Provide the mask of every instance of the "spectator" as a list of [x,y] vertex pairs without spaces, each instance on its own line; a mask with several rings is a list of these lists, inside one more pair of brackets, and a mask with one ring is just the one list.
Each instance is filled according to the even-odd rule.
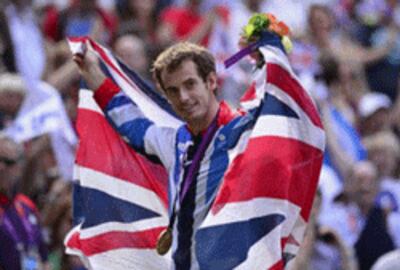
[[[299,37],[304,35],[306,30],[307,17],[307,13],[309,9],[311,1],[307,0],[303,1],[291,0],[279,1],[281,0],[266,0],[262,2],[262,10],[270,12],[279,18],[287,24],[293,32],[294,37]],[[328,0],[323,2],[328,2]]]
[[355,245],[356,253],[360,269],[370,269],[375,262],[379,257],[395,248],[392,238],[388,232],[387,226],[387,222],[385,212],[383,208],[377,207],[373,207],[368,214],[365,224],[360,236]]
[[27,197],[17,192],[17,186],[21,178],[21,174],[23,167],[23,162],[22,149],[10,139],[5,137],[0,137],[0,234],[0,268],[9,270],[30,269],[48,269],[47,258],[47,248],[44,242],[39,223],[39,214],[33,202]]
[[400,143],[398,138],[390,131],[381,131],[366,137],[363,140],[368,151],[368,157],[377,167],[380,180],[380,193],[378,197],[378,201],[382,208],[386,209],[388,216],[388,225],[392,237],[397,247],[400,247],[400,179],[397,173],[398,165],[400,162]]
[[71,263],[71,257],[66,256],[63,246],[63,241],[65,236],[72,227],[72,200],[71,191],[72,185],[60,179],[55,179],[51,184],[49,191],[46,195],[45,202],[42,213],[43,220],[43,224],[47,229],[50,245],[49,262],[52,266],[52,270],[69,270],[73,269]]
[[243,59],[238,64],[226,69],[224,65],[224,61],[240,50],[238,41],[243,30],[242,27],[254,13],[261,12],[261,0],[240,0],[235,3],[235,6],[228,7],[216,6],[219,15],[214,24],[209,39],[208,48],[216,58],[217,70],[219,81],[218,98],[227,102],[234,107],[238,107],[240,98],[243,96],[245,90],[249,87],[249,83],[251,75],[251,71],[253,66],[249,59]]
[[60,12],[53,6],[49,6],[44,21],[44,32],[47,38],[57,42],[67,37],[91,36],[93,38],[103,43],[110,43],[114,33],[115,23],[113,18],[103,10],[97,6],[97,0],[81,0],[79,1],[72,1],[68,8]]
[[328,7],[324,5],[314,4],[309,8],[308,19],[308,25],[309,29],[307,35],[298,41],[301,44],[295,44],[295,47],[298,46],[308,49],[306,50],[310,52],[304,52],[304,48],[301,52],[306,53],[302,58],[298,57],[299,60],[306,58],[308,65],[303,67],[299,65],[295,65],[295,68],[300,69],[299,73],[307,71],[307,66],[313,67],[314,72],[318,72],[318,66],[314,66],[320,54],[328,52],[337,58],[339,62],[344,63],[349,66],[352,70],[357,71],[361,69],[364,65],[381,59],[388,54],[394,45],[394,35],[391,35],[387,42],[376,48],[364,48],[351,39],[347,33],[338,31],[335,31],[335,23],[333,15]]
[[23,181],[19,185],[19,189],[26,195],[33,199],[40,208],[44,207],[45,197],[52,181],[58,177],[59,173],[53,152],[51,147],[50,136],[44,135],[32,139],[26,142],[25,143],[25,165],[23,177]]
[[368,158],[377,166],[379,177],[382,179],[396,179],[396,170],[398,166],[400,159],[400,144],[399,140],[391,131],[387,130],[382,130],[364,138],[363,141],[365,145],[368,152]]
[[321,198],[321,193],[318,191],[314,199],[313,207],[305,235],[305,238],[300,248],[299,254],[295,257],[295,262],[289,270],[311,270],[315,269],[322,270],[336,269],[351,270],[357,269],[353,256],[353,251],[351,247],[346,246],[343,240],[335,231],[335,230],[325,226],[321,226],[318,222],[318,215],[320,214]]
[[171,6],[162,11],[160,15],[161,20],[160,25],[157,31],[157,40],[165,47],[177,41],[187,40],[195,43],[199,43],[204,46],[207,46],[208,42],[208,36],[218,15],[218,12],[216,8],[206,14],[202,14],[200,10],[200,5],[201,1],[197,0],[188,0],[187,4],[183,7]]
[[399,10],[399,6],[398,1],[387,0],[383,1],[371,0],[367,1],[363,0],[358,3],[356,8],[358,17],[361,24],[359,38],[365,48],[372,49],[383,47],[385,43],[392,43],[393,45],[386,55],[378,61],[370,63],[366,69],[367,78],[370,88],[374,91],[384,93],[393,101],[396,99],[399,73],[400,69],[400,37],[398,29],[400,25],[397,17],[396,20],[396,10]]
[[145,43],[138,37],[131,34],[127,34],[120,37],[116,40],[113,47],[116,54],[126,65],[140,75],[140,77],[148,81],[150,80],[149,67],[149,60],[146,51]]
[[354,126],[355,116],[353,109],[347,97],[347,91],[350,91],[345,86],[343,82],[343,77],[345,66],[336,60],[336,58],[330,55],[326,55],[320,59],[322,71],[321,77],[328,88],[327,93],[325,98],[319,100],[319,103],[327,135],[327,150],[325,154],[325,165],[333,168],[341,179],[346,179],[350,173],[352,164],[366,158],[366,152],[361,142],[361,138]]
[[10,124],[15,118],[21,106],[26,94],[26,88],[24,83],[21,77],[16,74],[8,73],[4,73],[0,75],[0,130],[4,128]]
[[156,29],[158,22],[158,17],[157,0],[149,0],[145,1],[139,0],[124,0],[126,1],[121,1],[117,8],[119,16],[119,26],[118,35],[133,34],[139,37],[146,43],[150,45],[156,45]]
[[373,93],[366,93],[360,100],[358,106],[358,110],[361,117],[360,122],[360,130],[362,135],[365,136],[373,134],[379,131],[385,130],[389,130],[391,126],[389,115],[389,110],[392,105],[390,99],[386,95],[379,93]]
[[320,221],[325,225],[334,228],[346,243],[350,247],[354,246],[357,256],[357,258],[360,269],[369,269],[378,257],[394,248],[393,240],[386,225],[386,220],[385,209],[383,209],[375,202],[379,189],[379,183],[377,170],[373,163],[365,160],[354,165],[350,177],[346,180],[343,194],[338,197],[330,213],[325,213],[324,217]]
[[[229,35],[229,42],[233,44],[232,48],[235,48],[235,52],[240,49],[237,41],[238,41],[243,30],[242,29],[243,25],[245,25],[250,17],[255,13],[264,11],[261,7],[263,0],[239,0],[236,6],[229,9],[229,27],[227,31]],[[263,9],[269,11],[268,9]]]
[[369,212],[374,205],[374,201],[379,189],[377,170],[373,163],[367,161],[362,161],[357,163],[353,166],[349,177],[345,179],[344,188],[342,193],[336,197],[336,199],[329,212],[321,213],[323,214],[320,218],[321,225],[324,225],[335,229],[341,238],[344,239],[348,246],[353,246],[357,240],[362,230]]
[[0,51],[2,63],[0,63],[0,67],[4,66],[8,72],[19,72],[21,75],[29,80],[36,80],[42,78],[46,63],[46,55],[42,35],[36,20],[31,0],[16,0],[14,1],[5,1],[6,3],[5,7],[0,12],[0,38],[2,41],[2,45]]

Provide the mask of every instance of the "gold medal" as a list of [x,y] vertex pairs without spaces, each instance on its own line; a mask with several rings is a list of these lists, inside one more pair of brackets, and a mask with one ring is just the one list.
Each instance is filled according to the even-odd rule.
[[168,227],[167,229],[162,232],[159,236],[157,243],[156,249],[158,254],[160,255],[164,255],[168,252],[171,247],[172,243],[172,232],[171,228]]

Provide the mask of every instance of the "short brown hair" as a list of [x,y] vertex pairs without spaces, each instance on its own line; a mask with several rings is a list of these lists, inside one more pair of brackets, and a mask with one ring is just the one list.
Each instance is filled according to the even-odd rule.
[[155,78],[162,88],[164,89],[164,87],[161,76],[162,72],[165,70],[169,73],[174,71],[186,60],[191,60],[195,63],[200,77],[205,81],[211,72],[216,72],[215,60],[212,54],[205,48],[201,46],[188,42],[182,42],[174,45],[170,47],[161,53],[157,58],[153,64],[152,72]]

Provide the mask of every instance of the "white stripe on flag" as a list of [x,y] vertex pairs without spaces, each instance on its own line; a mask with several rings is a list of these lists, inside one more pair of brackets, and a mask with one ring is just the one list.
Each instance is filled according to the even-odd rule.
[[158,213],[165,216],[167,215],[167,211],[157,195],[152,191],[134,184],[109,175],[87,168],[76,165],[77,176],[80,181],[81,186],[102,191],[114,197],[130,202]]
[[234,222],[246,221],[250,219],[268,215],[281,214],[286,217],[290,216],[292,218],[287,218],[283,224],[284,228],[291,229],[282,233],[284,237],[289,235],[290,231],[294,227],[296,220],[295,218],[300,216],[300,207],[292,203],[287,200],[267,198],[257,198],[249,201],[229,203],[225,204],[221,210],[215,215],[210,212],[201,226],[201,228],[205,228],[213,226],[222,225]]
[[259,117],[257,124],[252,133],[251,138],[266,136],[274,136],[293,139],[315,147],[322,151],[324,150],[324,131],[312,125],[308,125],[306,126],[303,120],[294,118],[290,118],[283,116],[269,115]]
[[143,228],[146,228],[146,230],[162,227],[168,225],[168,219],[165,215],[160,217],[150,218],[130,223],[113,222],[109,222],[103,223],[99,225],[87,228],[81,229],[80,233],[80,237],[82,240],[97,236],[105,233],[114,232],[138,232],[143,231]]
[[[133,249],[117,249],[97,254],[89,257],[89,259],[93,269],[100,270],[118,270],[125,269],[140,270],[144,269],[149,270],[154,270],[169,269],[170,261],[166,259],[171,256],[161,256],[156,253],[155,250],[144,249],[138,250],[140,249],[131,250]],[[121,258],[125,258],[122,261]]]
[[102,115],[104,115],[104,114],[96,102],[93,97],[93,93],[91,90],[85,89],[81,89],[79,92],[79,101],[78,108],[90,110],[98,113]]
[[[133,82],[129,83],[123,78],[111,67],[107,66],[110,73],[120,87],[140,108],[145,116],[155,122],[158,126],[177,127],[183,124],[182,122],[163,110],[157,104],[141,91],[136,89],[137,85]],[[107,54],[115,66],[119,67],[118,63],[114,59],[112,55],[107,51]],[[117,69],[122,72],[121,68]],[[133,83],[134,87],[131,85]]]

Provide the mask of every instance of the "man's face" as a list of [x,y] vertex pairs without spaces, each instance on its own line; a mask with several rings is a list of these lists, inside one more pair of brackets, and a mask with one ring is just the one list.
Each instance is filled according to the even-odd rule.
[[319,8],[315,8],[310,10],[309,25],[310,28],[314,34],[319,34],[327,32],[330,32],[332,27],[332,18],[330,14],[328,14],[326,10]]
[[183,120],[187,122],[190,127],[197,129],[198,127],[205,128],[215,115],[215,105],[218,103],[213,92],[214,92],[217,86],[216,74],[211,72],[205,81],[199,76],[195,63],[190,60],[185,60],[176,70],[170,73],[163,71],[161,75],[164,87],[165,94],[172,105],[175,111]]
[[372,150],[368,152],[368,157],[376,166],[381,176],[393,176],[395,173],[396,169],[398,165],[398,160],[394,151],[394,150],[388,147],[379,147],[381,148],[372,149]]
[[381,130],[385,130],[386,129],[390,126],[389,119],[389,112],[388,110],[384,108],[380,108],[369,116],[365,118],[365,120],[363,123],[366,135],[368,134],[372,134]]
[[18,180],[21,176],[21,168],[19,158],[18,151],[14,143],[4,139],[0,139],[0,191],[7,193],[10,192],[13,187]]
[[378,186],[379,188],[377,176],[374,172],[368,170],[360,169],[355,171],[352,179],[354,187],[353,194],[352,195],[359,205],[364,205],[371,206],[373,203],[375,198],[378,191]]
[[5,91],[1,93],[0,94],[0,111],[5,114],[10,116],[15,117],[21,106],[24,99],[24,95],[19,93],[9,91]]
[[121,59],[125,63],[132,69],[139,73],[145,73],[147,69],[147,64],[148,66],[144,45],[139,39],[128,36],[126,36],[118,39],[115,44],[115,52]]
[[255,12],[259,12],[260,10],[260,5],[262,2],[262,0],[246,0],[245,2],[248,7],[249,7],[251,11]]

